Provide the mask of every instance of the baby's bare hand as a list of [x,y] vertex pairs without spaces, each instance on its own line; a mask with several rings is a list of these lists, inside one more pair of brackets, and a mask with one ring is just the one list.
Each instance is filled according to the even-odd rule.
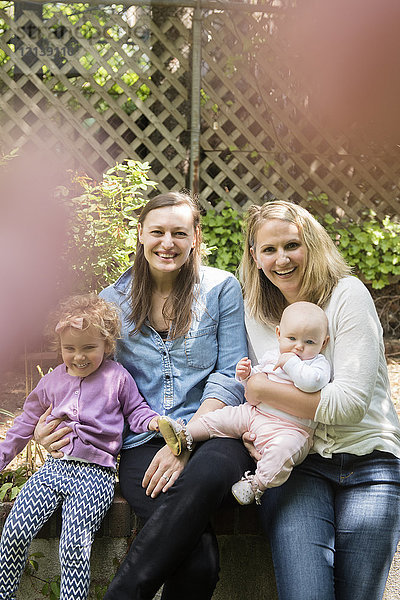
[[282,353],[279,357],[277,362],[275,365],[273,370],[280,368],[278,367],[283,368],[283,367],[289,359],[296,355],[295,353],[291,352],[285,352],[287,353]]
[[246,379],[250,376],[251,370],[251,363],[250,359],[247,358],[249,357],[244,357],[237,363],[236,370],[236,374],[239,379],[244,380],[242,379]]

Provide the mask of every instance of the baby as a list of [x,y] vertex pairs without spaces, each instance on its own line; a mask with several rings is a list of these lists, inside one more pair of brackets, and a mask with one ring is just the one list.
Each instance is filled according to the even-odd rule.
[[[191,450],[193,442],[202,441],[215,437],[229,437],[240,438],[248,430],[257,436],[253,444],[261,456],[254,475],[246,472],[243,478],[232,486],[232,493],[240,504],[249,504],[255,500],[258,504],[266,488],[279,486],[286,481],[295,465],[303,461],[311,447],[315,422],[294,416],[262,403],[254,405],[247,402],[238,406],[228,406],[206,414],[187,425],[174,421],[168,417],[159,417],[159,429],[174,454],[179,455],[184,448]],[[283,312],[280,324],[275,328],[279,346],[279,353],[269,352],[264,355],[260,363],[252,369],[248,357],[240,360],[236,368],[236,377],[245,385],[248,378],[254,373],[264,372],[269,379],[286,384],[293,385],[305,392],[317,392],[330,381],[330,365],[321,352],[328,344],[328,322],[324,311],[315,304],[307,302],[297,302],[288,306]]]
[[151,409],[140,394],[132,376],[119,364],[108,358],[114,351],[116,338],[120,336],[120,318],[116,307],[93,294],[70,297],[61,305],[57,318],[58,322],[53,331],[64,362],[44,377],[26,399],[22,414],[16,418],[0,447],[0,471],[22,450],[32,437],[38,420],[46,411],[51,413],[48,419],[64,419],[58,427],[69,426],[72,430],[68,437],[70,441],[63,449],[63,459],[55,459],[49,456],[43,466],[31,476],[17,497],[3,529],[0,546],[0,598],[14,598],[27,557],[29,547],[33,538],[59,505],[63,505],[60,545],[61,579],[60,600],[83,600],[87,598],[90,580],[90,551],[94,536],[113,499],[117,456],[120,450],[125,418],[133,432],[158,431],[158,414]]

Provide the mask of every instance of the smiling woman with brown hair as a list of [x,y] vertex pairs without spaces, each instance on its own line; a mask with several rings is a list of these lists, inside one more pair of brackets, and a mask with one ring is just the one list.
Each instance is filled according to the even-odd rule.
[[[133,375],[140,391],[154,411],[189,421],[206,412],[243,402],[243,387],[234,379],[236,363],[247,353],[242,295],[239,282],[229,273],[201,265],[199,211],[196,202],[185,193],[166,193],[150,200],[139,216],[137,253],[132,267],[118,281],[101,292],[101,296],[117,305],[121,311],[122,334],[117,343],[116,359]],[[104,598],[121,600],[152,598],[163,583],[163,600],[176,600],[190,595],[192,600],[210,600],[218,578],[219,564],[216,538],[209,523],[211,515],[230,493],[231,485],[254,463],[240,440],[211,440],[197,447],[190,457],[187,450],[177,458],[154,432],[138,434],[128,432],[125,436],[120,461],[120,483],[123,494],[144,524]],[[45,445],[60,449],[64,441],[58,441],[43,427],[38,435]]]
[[[278,345],[275,328],[285,307],[298,301],[315,302],[326,312],[330,337],[325,354],[333,370],[332,380],[318,392],[307,392],[269,380],[263,372],[249,377],[246,395],[252,404],[262,403],[296,417],[317,421],[312,452],[282,486],[265,491],[260,509],[271,544],[280,600],[380,600],[389,568],[400,533],[400,427],[390,396],[381,328],[372,299],[364,285],[352,275],[328,235],[307,211],[291,203],[278,201],[250,209],[242,270],[247,315],[246,322],[250,357],[257,359]],[[234,277],[220,270],[203,267],[195,275],[199,233],[192,200],[180,194],[166,194],[167,203],[160,206],[157,197],[150,201],[139,226],[139,248],[134,267],[101,294],[121,308],[123,329],[115,357],[132,373],[145,399],[157,413],[189,421],[227,405],[234,406],[242,402],[242,386],[234,378],[236,363],[247,354],[240,287]],[[176,457],[153,432],[126,435],[121,455],[120,478],[123,494],[145,523],[106,594],[106,600],[150,600],[163,583],[162,600],[176,600],[189,596],[193,600],[211,600],[218,577],[218,547],[209,523],[211,514],[219,507],[243,472],[255,470],[253,460],[240,440],[215,438],[198,445],[189,457],[187,449]],[[40,428],[40,439],[58,449],[65,443],[46,426]],[[258,458],[250,433],[243,435],[251,456]],[[177,296],[177,289],[185,289],[191,303]],[[181,275],[191,260],[190,277]]]

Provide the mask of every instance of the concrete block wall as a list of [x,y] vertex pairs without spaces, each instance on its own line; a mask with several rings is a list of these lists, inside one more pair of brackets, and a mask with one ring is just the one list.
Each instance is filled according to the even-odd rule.
[[[214,518],[214,525],[220,549],[221,563],[220,579],[212,600],[278,600],[270,552],[267,541],[261,532],[258,522],[256,507],[253,505],[248,507],[233,506],[219,511]],[[123,558],[138,527],[137,519],[131,512],[128,505],[117,490],[113,504],[105,519],[93,545],[91,563],[92,576],[89,600],[100,600],[103,596],[103,590],[114,574],[117,565]],[[42,552],[45,556],[39,559],[38,577],[45,580],[54,580],[59,574],[58,549],[61,515],[59,510],[43,528],[31,546],[30,553]],[[398,600],[400,596],[400,546],[394,559],[383,600]],[[24,574],[17,596],[17,600],[43,600],[44,596],[40,593],[43,583]],[[0,530],[11,507],[8,503],[0,504]]]

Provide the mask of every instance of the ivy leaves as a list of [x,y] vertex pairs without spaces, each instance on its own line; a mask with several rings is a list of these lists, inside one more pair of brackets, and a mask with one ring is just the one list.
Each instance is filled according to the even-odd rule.
[[[323,224],[343,256],[350,266],[354,267],[356,274],[364,281],[371,284],[373,289],[381,289],[390,284],[392,278],[400,277],[400,224],[387,216],[382,220],[377,219],[373,213],[369,213],[362,222],[356,223],[346,218],[338,219],[327,213],[323,220]],[[203,217],[203,237],[207,247],[208,261],[210,265],[235,273],[238,267],[242,253],[243,236],[242,231],[243,223],[241,215],[231,207],[229,203],[225,203],[225,208],[219,213],[214,210],[209,210]]]
[[209,210],[202,218],[202,224],[203,238],[207,246],[208,264],[215,267],[235,273],[241,259],[243,239],[242,228],[243,223],[239,214],[226,202],[226,207],[219,213],[214,210]]
[[363,280],[371,285],[375,289],[381,289],[390,284],[390,278],[400,276],[400,224],[386,217],[381,221],[371,214],[362,223],[355,223],[345,219],[338,222],[330,215],[325,216],[324,225],[328,232],[337,244],[341,253],[349,264],[354,267]]

